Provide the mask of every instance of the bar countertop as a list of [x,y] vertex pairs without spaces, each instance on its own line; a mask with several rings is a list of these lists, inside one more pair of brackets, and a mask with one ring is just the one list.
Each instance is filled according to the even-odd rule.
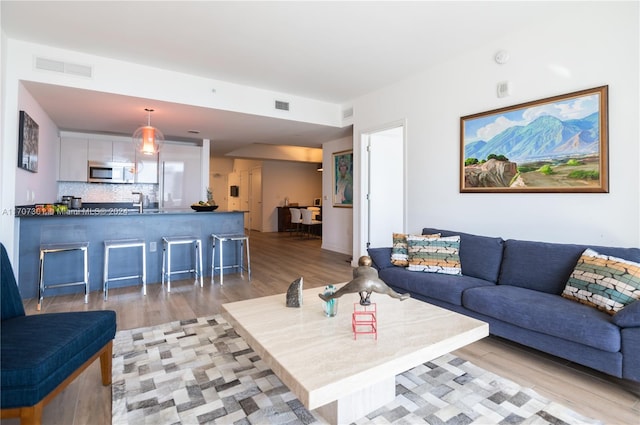
[[[19,223],[18,274],[21,294],[24,299],[36,297],[39,279],[39,252],[42,244],[79,242],[88,243],[90,291],[100,291],[103,287],[104,257],[104,241],[118,239],[141,239],[145,241],[147,266],[147,284],[161,283],[163,237],[180,236],[194,236],[202,241],[203,273],[210,276],[212,256],[213,233],[244,233],[244,211],[197,212],[190,209],[163,210],[149,209],[142,213],[135,209],[103,206],[99,208],[87,204],[70,214],[36,214],[26,206],[24,211],[16,211]],[[82,269],[78,256],[59,254],[47,259],[48,269],[56,272],[45,273],[45,280],[48,285],[78,281],[78,270]],[[118,250],[111,258],[111,266],[119,277],[138,274],[141,252]],[[191,249],[174,249],[172,256],[172,270],[188,270],[191,264]],[[46,290],[46,296],[77,292],[78,288],[62,287],[57,289]],[[110,287],[139,285],[138,278],[109,283]],[[235,254],[235,249],[225,249],[226,261],[233,262]],[[186,273],[179,278],[187,278],[190,274]]]
[[41,208],[37,208],[36,205],[24,205],[15,207],[15,217],[21,218],[40,217],[72,217],[105,216],[139,216],[159,214],[193,214],[214,213],[216,214],[246,212],[241,210],[222,211],[218,210],[210,211],[196,211],[190,208],[182,209],[158,208],[157,204],[148,208],[144,208],[141,214],[137,207],[133,207],[131,203],[85,203],[81,209],[69,209],[62,213],[49,213],[43,212]]

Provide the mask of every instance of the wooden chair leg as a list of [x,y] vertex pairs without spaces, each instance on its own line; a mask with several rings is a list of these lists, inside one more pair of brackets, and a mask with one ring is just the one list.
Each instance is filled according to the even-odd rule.
[[28,407],[24,407],[20,409],[20,425],[41,425],[42,420],[43,406],[44,403],[41,401],[35,405]]
[[103,385],[106,386],[110,385],[112,381],[112,359],[113,343],[111,340],[104,349],[100,355],[100,362],[102,381]]

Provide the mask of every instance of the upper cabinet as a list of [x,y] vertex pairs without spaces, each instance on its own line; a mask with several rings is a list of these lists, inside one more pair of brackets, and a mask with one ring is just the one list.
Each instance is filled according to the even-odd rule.
[[108,140],[88,140],[88,161],[103,162],[112,162],[112,142]]
[[114,139],[112,146],[112,157],[114,162],[118,162],[133,163],[136,161],[136,154],[134,146],[132,141],[115,141]]
[[[77,137],[61,137],[60,148],[59,181],[87,182],[88,161],[103,162],[136,163],[136,154],[132,142],[124,140],[112,140],[79,136]],[[157,170],[158,159],[156,155],[149,158],[145,158],[140,169],[143,174],[137,177],[137,182],[144,183],[158,183]]]
[[160,164],[167,164],[166,168],[171,170],[182,167],[180,174],[186,178],[180,182],[188,182],[185,188],[175,189],[173,194],[182,196],[182,192],[186,192],[185,201],[192,202],[200,199],[199,193],[201,189],[200,179],[201,161],[201,147],[190,145],[166,143],[161,150],[161,154],[145,155],[136,151],[132,140],[124,136],[112,136],[88,133],[62,132],[60,142],[59,181],[88,182],[88,162],[111,162],[132,164],[135,169],[135,176],[134,183],[149,184],[159,184],[162,171]]
[[74,181],[87,182],[88,160],[88,140],[83,138],[61,138],[60,148],[59,181]]
[[100,140],[90,139],[88,142],[88,161],[105,162],[135,163],[135,151],[132,142],[122,141]]

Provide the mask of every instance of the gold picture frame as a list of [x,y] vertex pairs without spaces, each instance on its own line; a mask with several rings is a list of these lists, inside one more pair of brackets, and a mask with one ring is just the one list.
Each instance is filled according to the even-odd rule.
[[460,193],[486,192],[501,193],[543,192],[577,192],[608,193],[608,85],[570,93],[467,116],[460,117]]

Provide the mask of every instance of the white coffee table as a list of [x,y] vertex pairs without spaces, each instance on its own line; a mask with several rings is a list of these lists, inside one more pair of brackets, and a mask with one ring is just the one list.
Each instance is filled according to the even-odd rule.
[[487,323],[413,299],[402,301],[374,293],[370,299],[377,304],[378,339],[370,335],[360,335],[355,340],[351,327],[352,306],[360,299],[356,293],[340,297],[337,316],[329,318],[324,315],[318,294],[322,288],[304,290],[302,308],[287,308],[285,294],[223,304],[225,318],[284,383],[309,410],[314,410],[332,424],[350,423],[395,399],[395,376],[416,366],[467,345],[488,335]]

